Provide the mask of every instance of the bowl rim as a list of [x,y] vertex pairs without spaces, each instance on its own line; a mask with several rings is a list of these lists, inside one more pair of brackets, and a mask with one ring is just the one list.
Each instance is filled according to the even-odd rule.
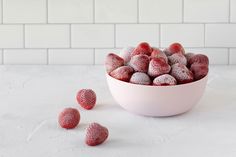
[[119,80],[112,77],[105,71],[106,75],[106,77],[111,79],[117,82],[132,86],[140,87],[151,88],[177,88],[186,86],[190,86],[194,84],[196,84],[202,81],[203,81],[203,80],[208,78],[209,73],[205,76],[199,80],[188,83],[182,84],[173,85],[169,86],[158,86],[148,85],[136,84],[132,83]]

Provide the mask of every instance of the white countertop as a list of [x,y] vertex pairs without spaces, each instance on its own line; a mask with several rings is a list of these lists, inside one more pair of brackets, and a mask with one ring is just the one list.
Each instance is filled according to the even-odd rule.
[[[165,118],[154,118],[138,116],[127,112],[115,103],[109,92],[105,78],[103,66],[0,66],[0,157],[25,157],[29,156],[36,157],[76,157],[80,156],[93,157],[121,157],[128,156],[141,157],[145,156],[150,157],[236,157],[236,66],[214,66],[210,68],[210,72],[209,81],[204,96],[196,107],[188,113],[177,116]],[[89,122],[98,122],[107,127],[110,133],[109,138],[104,144],[94,147],[89,147],[84,143],[85,129]],[[81,116],[81,121],[78,127],[72,130],[66,130],[62,129],[58,126],[57,119],[58,113],[65,107],[76,107],[80,110]],[[91,88],[95,90],[97,94],[97,106],[91,111],[84,110],[76,103],[75,96],[77,91],[82,88]]]

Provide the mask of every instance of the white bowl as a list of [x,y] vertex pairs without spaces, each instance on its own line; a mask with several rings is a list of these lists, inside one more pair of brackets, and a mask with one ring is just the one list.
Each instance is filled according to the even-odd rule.
[[188,111],[194,107],[198,102],[202,96],[204,92],[207,82],[208,76],[206,76],[200,80],[190,83],[172,86],[151,86],[134,84],[121,81],[111,77],[110,75],[106,74],[108,85],[111,93],[116,102],[121,106],[128,111],[141,115],[148,116],[171,116],[180,114]]

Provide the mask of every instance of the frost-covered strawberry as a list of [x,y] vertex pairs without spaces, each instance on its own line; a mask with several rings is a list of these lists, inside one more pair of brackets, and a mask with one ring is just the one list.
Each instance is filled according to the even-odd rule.
[[164,74],[164,75],[159,76],[154,79],[153,81],[153,85],[160,86],[165,86],[176,85],[177,83],[176,79],[172,76],[168,74]]
[[169,56],[172,55],[176,53],[180,53],[184,55],[185,53],[185,51],[183,47],[180,43],[174,43],[172,44],[166,49],[164,51],[168,57]]
[[189,62],[190,65],[194,63],[199,63],[209,65],[209,60],[207,56],[203,54],[195,54],[197,55],[192,55],[194,56],[190,57]]
[[85,109],[89,110],[93,108],[95,106],[96,102],[96,93],[91,89],[83,89],[78,92],[76,97],[77,101],[81,106],[82,107]]
[[193,63],[191,66],[190,70],[192,71],[193,75],[195,80],[199,80],[207,75],[209,70],[208,67],[208,65],[200,63]]
[[116,69],[110,73],[110,77],[111,75],[112,77],[122,81],[129,82],[130,79],[134,71],[133,68],[132,68],[129,66],[124,66],[120,67]]
[[176,64],[174,63],[178,63],[182,64],[187,65],[187,60],[183,54],[179,53],[176,53],[168,57],[169,63],[171,65]]
[[193,75],[193,74],[186,66],[182,64],[177,63],[173,65],[172,65],[171,69],[171,73],[170,74],[177,80],[178,84],[182,84],[192,82],[194,80]]
[[85,143],[90,146],[94,146],[98,145],[102,143],[108,138],[109,132],[107,128],[97,123],[92,123],[86,128],[86,132]]
[[106,71],[109,73],[119,67],[124,65],[124,59],[113,53],[109,53],[106,58],[105,63]]
[[146,85],[150,85],[151,84],[151,80],[149,76],[145,73],[139,72],[134,73],[131,77],[130,82],[136,84]]
[[148,70],[149,62],[149,57],[147,55],[139,54],[141,55],[136,55],[132,57],[129,64],[135,71],[140,72],[145,72],[145,74]]
[[78,110],[74,108],[65,108],[59,115],[58,121],[61,127],[66,129],[70,129],[74,128],[79,124],[80,118],[80,114]]
[[152,49],[150,45],[146,42],[143,42],[141,43],[135,48],[131,54],[131,57],[136,55],[143,54],[150,56],[152,51]]
[[163,58],[167,63],[168,61],[168,59],[164,52],[159,49],[155,48],[153,48],[153,50],[151,54],[151,58]]
[[130,61],[131,57],[131,53],[133,52],[134,48],[135,47],[126,47],[124,48],[120,51],[120,52],[119,56],[124,59],[124,63],[126,64]]
[[160,75],[169,73],[171,69],[170,65],[167,63],[166,63],[164,59],[158,58],[153,58],[150,62],[149,64],[148,73],[149,76],[154,77],[160,76]]

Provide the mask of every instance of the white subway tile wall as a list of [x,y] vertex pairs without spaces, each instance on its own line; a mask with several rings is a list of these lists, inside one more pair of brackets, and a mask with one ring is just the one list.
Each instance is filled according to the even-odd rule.
[[0,64],[87,64],[91,65],[98,64],[103,64],[106,54],[110,52],[114,52],[118,54],[121,48],[125,46],[135,46],[142,41],[146,41],[156,47],[166,47],[173,42],[180,42],[186,47],[186,51],[206,54],[209,56],[211,64],[236,64],[236,0],[152,0],[0,0]]

